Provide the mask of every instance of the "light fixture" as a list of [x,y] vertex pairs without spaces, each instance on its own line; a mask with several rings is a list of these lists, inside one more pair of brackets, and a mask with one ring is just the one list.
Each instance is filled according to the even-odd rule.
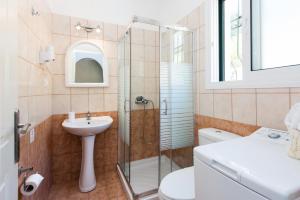
[[101,32],[101,28],[99,24],[96,28],[96,32],[99,33]]
[[77,23],[75,26],[75,27],[77,31],[81,30],[81,26],[80,23]]
[[76,30],[79,31],[82,29],[86,31],[88,33],[95,31],[97,32],[95,33],[101,33],[102,28],[100,27],[102,26],[98,25],[95,27],[85,25],[81,25],[79,21],[75,26]]

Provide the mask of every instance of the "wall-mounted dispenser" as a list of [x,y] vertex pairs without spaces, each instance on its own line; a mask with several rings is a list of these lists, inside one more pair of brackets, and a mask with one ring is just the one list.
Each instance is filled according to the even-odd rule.
[[42,64],[56,60],[55,59],[55,53],[54,48],[53,46],[49,46],[44,50],[40,51],[39,59],[41,64]]

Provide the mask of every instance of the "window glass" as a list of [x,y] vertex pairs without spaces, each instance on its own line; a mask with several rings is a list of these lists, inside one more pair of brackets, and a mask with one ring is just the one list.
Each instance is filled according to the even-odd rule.
[[242,0],[220,0],[219,9],[219,19],[220,35],[219,39],[220,49],[220,71],[219,75],[220,81],[229,81],[242,80],[242,35]]
[[300,4],[300,0],[252,0],[252,41],[252,70],[257,70],[274,68],[279,67],[299,65],[300,63],[299,49],[300,43],[300,11],[299,13]]
[[174,63],[179,64],[179,63],[183,63],[184,61],[184,40],[182,31],[179,31],[174,34],[173,49],[173,59]]

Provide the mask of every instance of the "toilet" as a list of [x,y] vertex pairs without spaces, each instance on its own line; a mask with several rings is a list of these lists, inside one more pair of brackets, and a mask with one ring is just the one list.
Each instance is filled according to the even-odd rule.
[[[194,166],[189,167],[175,171],[165,176],[161,182],[159,189],[158,194],[160,200],[195,200],[194,181]],[[199,141],[199,145],[205,145],[218,142],[229,140],[242,137],[241,136],[214,128],[205,128],[203,129],[199,129],[198,134]]]

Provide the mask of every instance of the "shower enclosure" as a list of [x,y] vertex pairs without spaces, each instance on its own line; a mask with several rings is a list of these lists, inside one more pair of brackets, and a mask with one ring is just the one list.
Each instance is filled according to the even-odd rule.
[[193,97],[193,33],[183,28],[162,26],[156,21],[143,18],[135,17],[118,45],[119,88],[118,107],[119,122],[118,143],[118,170],[126,187],[131,193],[134,199],[156,193],[159,187],[160,182],[164,176],[173,171],[193,164],[192,157],[192,150],[194,143],[194,120]]

